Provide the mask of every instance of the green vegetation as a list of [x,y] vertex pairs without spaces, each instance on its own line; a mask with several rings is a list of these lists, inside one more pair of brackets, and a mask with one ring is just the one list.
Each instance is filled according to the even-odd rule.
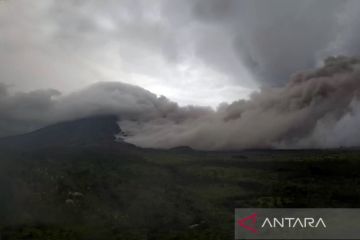
[[0,231],[2,239],[128,239],[173,239],[233,239],[233,216],[234,208],[241,207],[360,207],[360,152],[355,150],[319,151],[255,151],[233,152],[200,152],[183,149],[170,151],[142,150],[135,148],[122,149],[86,146],[77,148],[52,148],[27,151],[1,151],[0,157]]

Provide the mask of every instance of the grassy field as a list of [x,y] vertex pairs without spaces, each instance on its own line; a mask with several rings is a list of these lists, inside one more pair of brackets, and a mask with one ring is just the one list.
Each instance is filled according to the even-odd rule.
[[232,152],[198,152],[183,148],[169,151],[147,150],[132,148],[120,150],[111,148],[96,147],[69,148],[52,148],[33,151],[1,151],[0,156],[0,231],[2,239],[136,239],[207,239],[233,239],[233,218],[234,208],[243,207],[360,207],[360,151],[352,150],[317,151],[254,151]]

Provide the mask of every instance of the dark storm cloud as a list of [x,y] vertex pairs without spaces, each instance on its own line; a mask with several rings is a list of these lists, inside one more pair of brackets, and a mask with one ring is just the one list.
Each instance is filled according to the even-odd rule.
[[338,32],[335,39],[333,39],[327,50],[324,54],[336,54],[352,56],[353,55],[360,56],[360,45],[359,47],[360,36],[359,31],[360,33],[360,5],[359,1],[349,1],[345,6],[342,11],[337,14],[338,22]]
[[[212,49],[222,48],[221,41],[216,41],[216,37],[221,39],[222,35],[231,43],[231,52],[236,52],[238,59],[244,64],[251,69],[261,83],[268,85],[277,85],[285,83],[290,75],[299,70],[313,67],[317,60],[317,55],[329,45],[336,37],[339,30],[339,22],[338,15],[344,11],[347,1],[313,1],[309,0],[301,1],[275,0],[270,1],[248,0],[237,1],[231,0],[222,1],[218,0],[197,0],[194,5],[194,17],[213,27],[222,30],[220,36],[212,36],[211,40],[207,38],[200,42],[198,48],[201,55],[205,60],[217,66],[217,54],[211,55]],[[235,73],[236,65],[231,68],[224,71]],[[222,61],[225,66],[227,61]]]
[[5,136],[14,134],[18,134],[30,131],[43,126],[49,122],[49,113],[54,106],[53,98],[59,94],[59,92],[55,90],[39,90],[28,92],[21,92],[14,94],[9,94],[7,88],[4,84],[0,84],[0,136]]
[[0,97],[5,97],[7,94],[7,88],[5,84],[4,83],[0,83]]
[[[297,71],[312,68],[328,56],[335,55],[358,55],[360,50],[358,43],[360,17],[359,13],[360,5],[359,1],[335,0],[321,0],[317,1],[307,0],[302,1],[288,0],[273,0],[269,1],[255,0],[197,0],[193,1],[182,1],[181,7],[177,4],[168,4],[166,9],[170,13],[165,16],[175,25],[179,22],[183,24],[181,29],[194,24],[196,30],[191,32],[194,44],[193,48],[199,58],[214,68],[231,75],[234,80],[246,85],[248,82],[240,77],[239,70],[243,64],[255,75],[255,81],[266,86],[280,86],[287,82],[288,78]],[[185,14],[172,14],[179,9]]]
[[[2,81],[10,83],[15,82],[17,86],[26,85],[26,89],[31,89],[31,82],[48,87],[71,89],[101,80],[114,80],[115,75],[106,75],[103,71],[111,65],[119,72],[138,73],[160,79],[157,85],[163,84],[167,86],[180,87],[173,73],[166,76],[165,70],[189,63],[193,59],[226,76],[236,85],[248,87],[282,85],[294,72],[313,67],[326,56],[339,54],[354,55],[360,52],[358,45],[360,15],[358,11],[360,5],[359,1],[339,0],[298,1],[292,0],[273,0],[269,1],[257,0],[188,0],[178,1],[158,0],[154,1],[136,0],[79,1],[75,0],[59,1],[39,1],[29,4],[24,4],[23,0],[13,0],[2,4],[0,12],[1,26],[0,66],[3,77]],[[255,78],[247,77],[247,70],[253,74]],[[145,84],[138,79],[135,84]],[[231,83],[223,81],[224,85]],[[27,76],[33,78],[28,81]],[[50,74],[55,71],[55,76]],[[60,71],[64,76],[59,76]]]
[[[22,133],[60,121],[101,114],[115,114],[119,116],[121,126],[129,135],[126,140],[140,146],[163,148],[187,145],[198,149],[233,149],[275,147],[333,147],[358,145],[359,133],[354,130],[359,118],[359,61],[352,58],[331,58],[321,69],[304,71],[315,67],[328,55],[346,54],[350,56],[360,54],[359,44],[360,2],[343,0],[268,0],[182,0],[177,1],[163,0],[150,1],[144,0],[68,1],[42,0],[35,1],[13,0],[0,3],[0,81],[6,84],[0,84],[0,136]],[[176,103],[138,87],[120,83],[100,83],[84,88],[85,85],[110,79],[158,89],[183,101],[186,94],[191,96],[190,102],[213,99],[227,99],[231,89],[260,86],[261,90],[253,94],[249,100],[241,100],[228,104],[223,104],[216,110],[198,107],[181,107]],[[235,97],[230,100],[245,98],[237,89]]]

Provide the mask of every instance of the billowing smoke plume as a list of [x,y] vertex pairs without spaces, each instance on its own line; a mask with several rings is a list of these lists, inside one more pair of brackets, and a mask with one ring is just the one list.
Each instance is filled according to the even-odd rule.
[[360,145],[360,131],[357,126],[360,119],[360,60],[356,58],[338,57],[333,57],[326,60],[323,67],[315,70],[301,72],[294,75],[285,87],[267,88],[253,94],[249,100],[242,100],[229,104],[223,104],[215,111],[209,108],[191,107],[180,107],[164,97],[159,97],[141,88],[126,84],[116,83],[99,83],[77,92],[60,97],[58,90],[41,90],[25,93],[10,94],[6,86],[0,84],[0,130],[2,135],[18,132],[25,132],[51,123],[83,117],[104,114],[116,114],[119,118],[119,125],[126,134],[125,140],[142,147],[163,148],[170,148],[180,146],[189,146],[196,149],[213,150],[232,149],[267,148],[297,148],[348,147]]
[[199,149],[230,149],[271,148],[277,147],[286,148],[304,148],[355,146],[360,144],[360,132],[356,127],[359,117],[360,69],[359,60],[354,58],[337,57],[326,59],[324,67],[317,70],[304,72],[296,74],[285,87],[264,89],[259,92],[253,94],[250,100],[242,100],[229,105],[221,106],[217,112],[203,118],[185,120],[180,124],[172,121],[160,122],[154,121],[137,124],[124,125],[133,132],[134,136],[127,139],[131,142],[145,147],[173,147],[182,145],[190,146]]
[[70,120],[97,115],[117,115],[121,121],[146,122],[156,119],[171,119],[174,123],[178,121],[181,122],[185,119],[197,118],[212,113],[211,108],[195,107],[180,107],[163,96],[158,96],[137,86],[116,82],[101,82],[90,86],[82,90],[67,95],[61,96],[60,92],[52,89],[27,92],[18,92],[10,95],[8,88],[4,84],[0,84],[0,136],[12,135],[31,131],[44,126],[58,122]]

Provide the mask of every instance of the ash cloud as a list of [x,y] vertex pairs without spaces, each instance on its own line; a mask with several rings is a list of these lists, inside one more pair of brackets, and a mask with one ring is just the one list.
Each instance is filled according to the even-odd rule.
[[2,114],[0,116],[0,136],[5,136],[24,133],[58,122],[99,115],[117,115],[121,121],[131,121],[136,123],[151,121],[155,119],[168,119],[175,123],[187,119],[202,117],[214,111],[209,107],[179,107],[178,104],[169,100],[163,96],[158,96],[142,88],[124,83],[114,82],[101,82],[89,86],[81,90],[69,94],[63,95],[57,90],[49,89],[26,92],[19,92],[11,93],[8,88],[4,84],[0,84],[0,110]]
[[167,148],[179,146],[188,146],[198,149],[209,150],[267,148],[324,148],[357,146],[360,144],[359,135],[356,125],[359,118],[360,70],[360,62],[358,58],[334,57],[326,60],[322,68],[315,70],[302,72],[294,75],[286,86],[275,88],[268,88],[253,94],[250,100],[241,100],[228,105],[221,106],[215,113],[196,119],[187,119],[179,124],[165,119],[139,123],[131,123],[122,126],[133,132],[134,136],[129,137],[127,141],[141,146]]
[[210,108],[192,106],[182,107],[162,96],[158,96],[139,87],[127,84],[110,82],[94,84],[82,90],[62,96],[55,90],[41,90],[11,94],[4,85],[1,85],[1,101],[0,108],[3,113],[0,118],[1,135],[9,134],[11,130],[23,132],[56,122],[97,115],[114,114],[119,117],[119,125],[126,134],[125,141],[129,142],[142,147],[161,148],[171,148],[181,146],[188,146],[196,149],[209,150],[232,150],[266,148],[330,148],[360,146],[360,132],[356,126],[360,117],[360,62],[359,58],[337,57],[331,57],[325,61],[324,66],[318,69],[305,71],[295,74],[285,86],[266,88],[253,94],[249,100],[241,100],[228,104],[223,104],[215,111]]

